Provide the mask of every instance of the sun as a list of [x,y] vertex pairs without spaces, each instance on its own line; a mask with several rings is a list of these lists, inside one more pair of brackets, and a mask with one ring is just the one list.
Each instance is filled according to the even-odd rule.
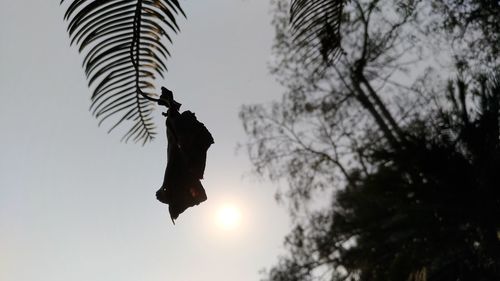
[[240,225],[241,221],[241,213],[239,209],[235,206],[233,205],[227,204],[222,206],[217,210],[216,217],[217,225],[221,228],[225,230],[229,230],[237,228]]

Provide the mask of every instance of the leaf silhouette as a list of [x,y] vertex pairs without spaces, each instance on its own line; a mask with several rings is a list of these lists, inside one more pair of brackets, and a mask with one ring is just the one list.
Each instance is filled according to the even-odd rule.
[[[122,138],[125,142],[132,140],[136,142],[141,141],[145,143],[153,139],[155,134],[152,118],[154,89],[153,83],[158,75],[163,77],[163,73],[167,71],[166,60],[171,55],[169,51],[161,40],[165,38],[172,43],[169,33],[177,33],[179,29],[176,19],[179,13],[185,15],[177,0],[72,0],[66,11],[64,18],[68,21],[68,31],[72,45],[77,44],[80,52],[84,53],[83,67],[88,80],[89,87],[93,88],[90,111],[99,121],[99,126],[109,118],[114,120],[114,125],[107,131],[110,132],[122,123],[131,123],[131,127]],[[61,4],[66,0],[61,0]]]
[[301,53],[305,62],[310,63],[320,61],[329,62],[336,58],[340,53],[340,27],[342,16],[342,12],[344,0],[292,0],[290,12],[291,16],[292,35],[295,43],[303,52]]

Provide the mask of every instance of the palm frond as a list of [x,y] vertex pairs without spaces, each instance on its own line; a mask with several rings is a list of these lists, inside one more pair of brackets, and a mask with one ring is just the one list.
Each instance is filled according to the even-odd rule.
[[295,44],[302,50],[301,54],[306,63],[316,62],[320,61],[329,63],[339,55],[341,50],[340,26],[341,22],[343,5],[345,0],[292,0],[291,9],[290,8],[292,33]]
[[179,14],[185,15],[177,0],[72,0],[66,11],[64,18],[68,21],[68,31],[72,44],[77,44],[80,52],[84,52],[83,68],[88,79],[89,87],[93,88],[90,111],[99,121],[99,125],[110,119],[114,119],[114,125],[109,129],[109,133],[122,123],[129,123],[131,127],[121,139],[125,141],[131,140],[147,142],[153,139],[155,133],[152,119],[154,88],[153,82],[157,76],[163,77],[163,73],[167,70],[165,63],[170,53],[161,40],[165,38],[171,43],[170,33],[176,33],[180,30],[175,18]]

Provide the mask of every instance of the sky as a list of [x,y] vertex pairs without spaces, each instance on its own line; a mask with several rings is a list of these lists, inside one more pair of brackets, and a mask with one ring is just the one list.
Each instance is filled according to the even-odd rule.
[[[2,0],[0,16],[0,281],[135,281],[260,280],[259,270],[275,265],[279,253],[284,253],[282,241],[290,226],[285,207],[279,205],[273,200],[276,187],[251,175],[251,166],[244,150],[236,151],[237,144],[247,141],[237,114],[243,104],[260,103],[278,99],[282,90],[267,70],[273,35],[269,2],[261,0],[218,0],[204,1],[180,0],[188,19],[180,19],[181,34],[175,36],[165,81],[157,82],[171,89],[184,108],[193,111],[212,133],[216,143],[209,149],[204,184],[208,197],[207,201],[182,213],[174,226],[170,220],[167,206],[155,200],[155,192],[161,185],[166,162],[166,141],[160,108],[154,112],[158,136],[153,142],[146,145],[120,142],[121,134],[106,134],[109,123],[99,127],[89,111],[90,93],[81,65],[82,57],[74,46],[70,47],[63,16],[66,6],[59,6],[59,1],[34,0],[12,1]],[[217,222],[218,210],[229,203],[240,212],[240,224],[227,230]]]

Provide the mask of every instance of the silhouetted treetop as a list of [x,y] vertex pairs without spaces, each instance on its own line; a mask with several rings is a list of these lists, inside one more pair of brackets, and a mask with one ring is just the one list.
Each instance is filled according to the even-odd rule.
[[[500,115],[500,62],[494,54],[496,35],[489,37],[483,29],[483,23],[493,26],[500,22],[500,17],[494,17],[496,4],[479,1],[436,1],[356,0],[343,2],[340,28],[327,34],[333,42],[341,37],[342,51],[335,61],[321,59],[321,48],[317,37],[311,36],[309,45],[296,43],[296,27],[290,26],[290,7],[287,0],[274,0],[276,37],[270,69],[286,90],[281,100],[265,105],[249,105],[242,108],[240,115],[249,140],[247,146],[249,156],[257,174],[280,184],[276,198],[288,204],[295,227],[284,241],[289,253],[280,257],[277,264],[265,273],[264,280],[276,281],[295,280],[447,280],[500,280],[500,172],[500,141],[499,137]],[[312,8],[311,18],[321,14],[321,2],[327,7],[336,1],[306,1],[291,10],[299,15]],[[450,25],[449,12],[466,13],[461,20]],[[316,45],[314,65],[306,54]],[[480,3],[491,6],[488,12],[477,8]]]

